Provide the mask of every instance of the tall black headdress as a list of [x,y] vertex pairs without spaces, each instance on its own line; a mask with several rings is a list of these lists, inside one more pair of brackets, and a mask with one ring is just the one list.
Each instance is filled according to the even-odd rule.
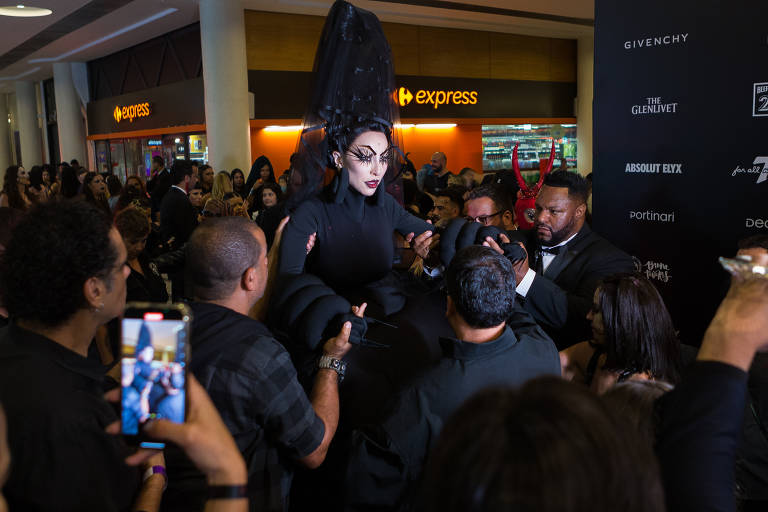
[[[372,12],[358,8],[344,1],[338,0],[332,6],[325,23],[316,53],[313,70],[312,91],[305,115],[297,151],[300,157],[298,168],[302,177],[302,186],[290,199],[294,205],[303,199],[316,193],[322,185],[326,169],[334,167],[332,152],[339,149],[335,143],[361,125],[375,125],[390,133],[393,145],[398,146],[394,128],[399,122],[399,109],[394,97],[395,81],[391,50],[378,19]],[[385,178],[385,185],[396,174],[394,165],[390,165]],[[389,151],[396,158],[400,151]]]

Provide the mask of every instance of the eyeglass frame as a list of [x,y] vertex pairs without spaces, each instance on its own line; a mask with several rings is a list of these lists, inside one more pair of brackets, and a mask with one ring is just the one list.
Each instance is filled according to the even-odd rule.
[[490,219],[505,212],[505,210],[501,210],[493,214],[480,216],[475,217],[465,216],[465,220],[472,222],[477,222],[486,226],[490,225],[486,222]]

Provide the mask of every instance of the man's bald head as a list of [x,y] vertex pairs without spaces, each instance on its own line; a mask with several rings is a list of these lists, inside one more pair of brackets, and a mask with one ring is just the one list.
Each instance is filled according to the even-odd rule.
[[442,172],[446,167],[447,163],[447,159],[446,155],[442,152],[436,152],[432,155],[430,164],[433,170],[438,173]]
[[186,246],[186,278],[191,287],[193,297],[197,300],[220,300],[228,298],[234,293],[244,273],[250,268],[259,268],[259,263],[263,257],[266,247],[264,236],[260,228],[244,217],[233,216],[209,219],[195,229]]

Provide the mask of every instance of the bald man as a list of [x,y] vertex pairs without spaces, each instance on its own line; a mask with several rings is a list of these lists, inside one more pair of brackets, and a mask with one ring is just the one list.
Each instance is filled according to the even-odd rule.
[[441,152],[437,152],[432,155],[430,164],[431,170],[425,179],[424,186],[424,191],[430,194],[435,195],[445,189],[448,185],[448,180],[451,174],[446,167],[447,162],[447,158],[445,154]]

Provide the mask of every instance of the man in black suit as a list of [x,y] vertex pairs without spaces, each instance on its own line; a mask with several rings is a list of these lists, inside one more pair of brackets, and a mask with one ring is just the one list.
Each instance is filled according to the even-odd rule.
[[173,238],[172,247],[179,247],[186,242],[196,226],[196,218],[193,207],[189,200],[185,189],[189,183],[192,173],[191,163],[187,160],[176,160],[173,165],[170,175],[171,186],[163,198],[160,210],[160,230],[161,240],[165,243]]
[[147,190],[150,194],[152,211],[155,216],[161,207],[163,198],[171,186],[171,173],[165,166],[165,162],[161,156],[155,155],[152,159],[150,178],[147,183]]
[[536,213],[533,230],[513,232],[509,235],[525,246],[528,257],[515,265],[517,293],[524,298],[524,307],[554,340],[559,349],[591,338],[591,331],[586,316],[592,306],[594,294],[600,280],[608,275],[635,271],[631,257],[592,231],[585,221],[588,186],[586,180],[576,173],[558,170],[548,175],[536,201]]

